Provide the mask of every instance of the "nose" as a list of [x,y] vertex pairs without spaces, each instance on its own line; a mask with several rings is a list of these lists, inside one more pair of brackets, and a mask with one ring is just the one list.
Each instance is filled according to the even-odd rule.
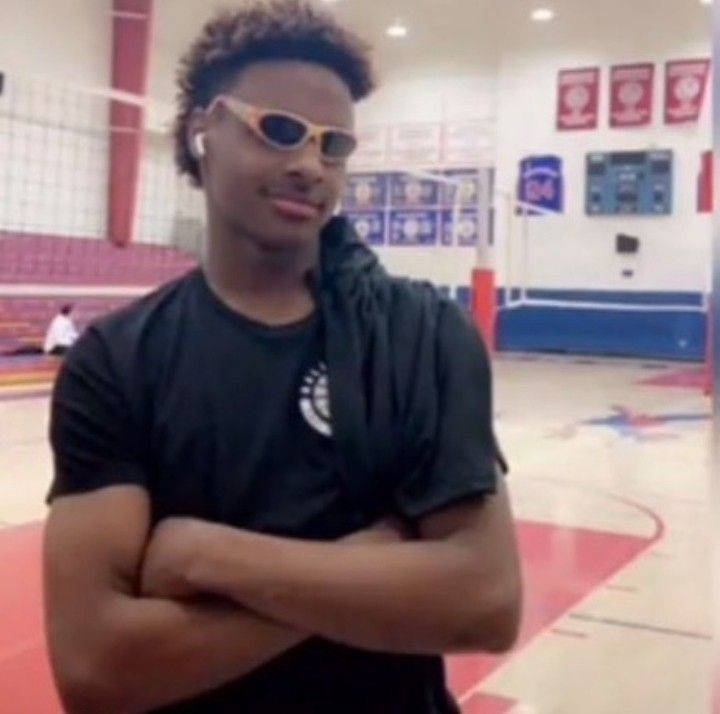
[[326,168],[322,159],[321,148],[317,139],[313,137],[296,150],[291,153],[287,165],[287,173],[309,184],[319,182],[323,178]]

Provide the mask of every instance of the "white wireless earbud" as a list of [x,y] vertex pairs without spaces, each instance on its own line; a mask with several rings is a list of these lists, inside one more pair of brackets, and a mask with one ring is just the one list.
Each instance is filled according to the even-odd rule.
[[205,135],[202,133],[196,133],[193,138],[193,144],[195,152],[197,158],[203,158],[205,155]]

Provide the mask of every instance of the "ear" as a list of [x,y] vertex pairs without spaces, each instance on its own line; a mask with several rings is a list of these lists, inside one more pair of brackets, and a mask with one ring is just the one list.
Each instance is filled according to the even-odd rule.
[[203,159],[206,153],[205,140],[206,125],[205,124],[205,116],[200,110],[196,110],[190,118],[188,122],[186,133],[186,138],[189,150],[193,157],[199,161]]
[[191,150],[197,160],[199,160],[205,157],[205,133],[199,132],[194,134],[193,141],[191,146]]

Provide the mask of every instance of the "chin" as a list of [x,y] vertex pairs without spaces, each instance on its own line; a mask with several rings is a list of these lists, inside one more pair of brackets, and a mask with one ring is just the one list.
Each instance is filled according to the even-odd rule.
[[320,237],[321,227],[316,225],[296,226],[279,225],[274,229],[267,230],[257,235],[257,242],[263,248],[270,251],[281,251],[302,249],[317,244]]

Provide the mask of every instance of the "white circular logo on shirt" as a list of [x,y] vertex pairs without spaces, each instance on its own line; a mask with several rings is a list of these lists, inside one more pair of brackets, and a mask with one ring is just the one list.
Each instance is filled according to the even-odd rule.
[[327,437],[332,437],[332,429],[330,409],[327,367],[325,363],[321,363],[316,367],[311,369],[303,379],[300,391],[300,410],[306,422],[317,432]]

